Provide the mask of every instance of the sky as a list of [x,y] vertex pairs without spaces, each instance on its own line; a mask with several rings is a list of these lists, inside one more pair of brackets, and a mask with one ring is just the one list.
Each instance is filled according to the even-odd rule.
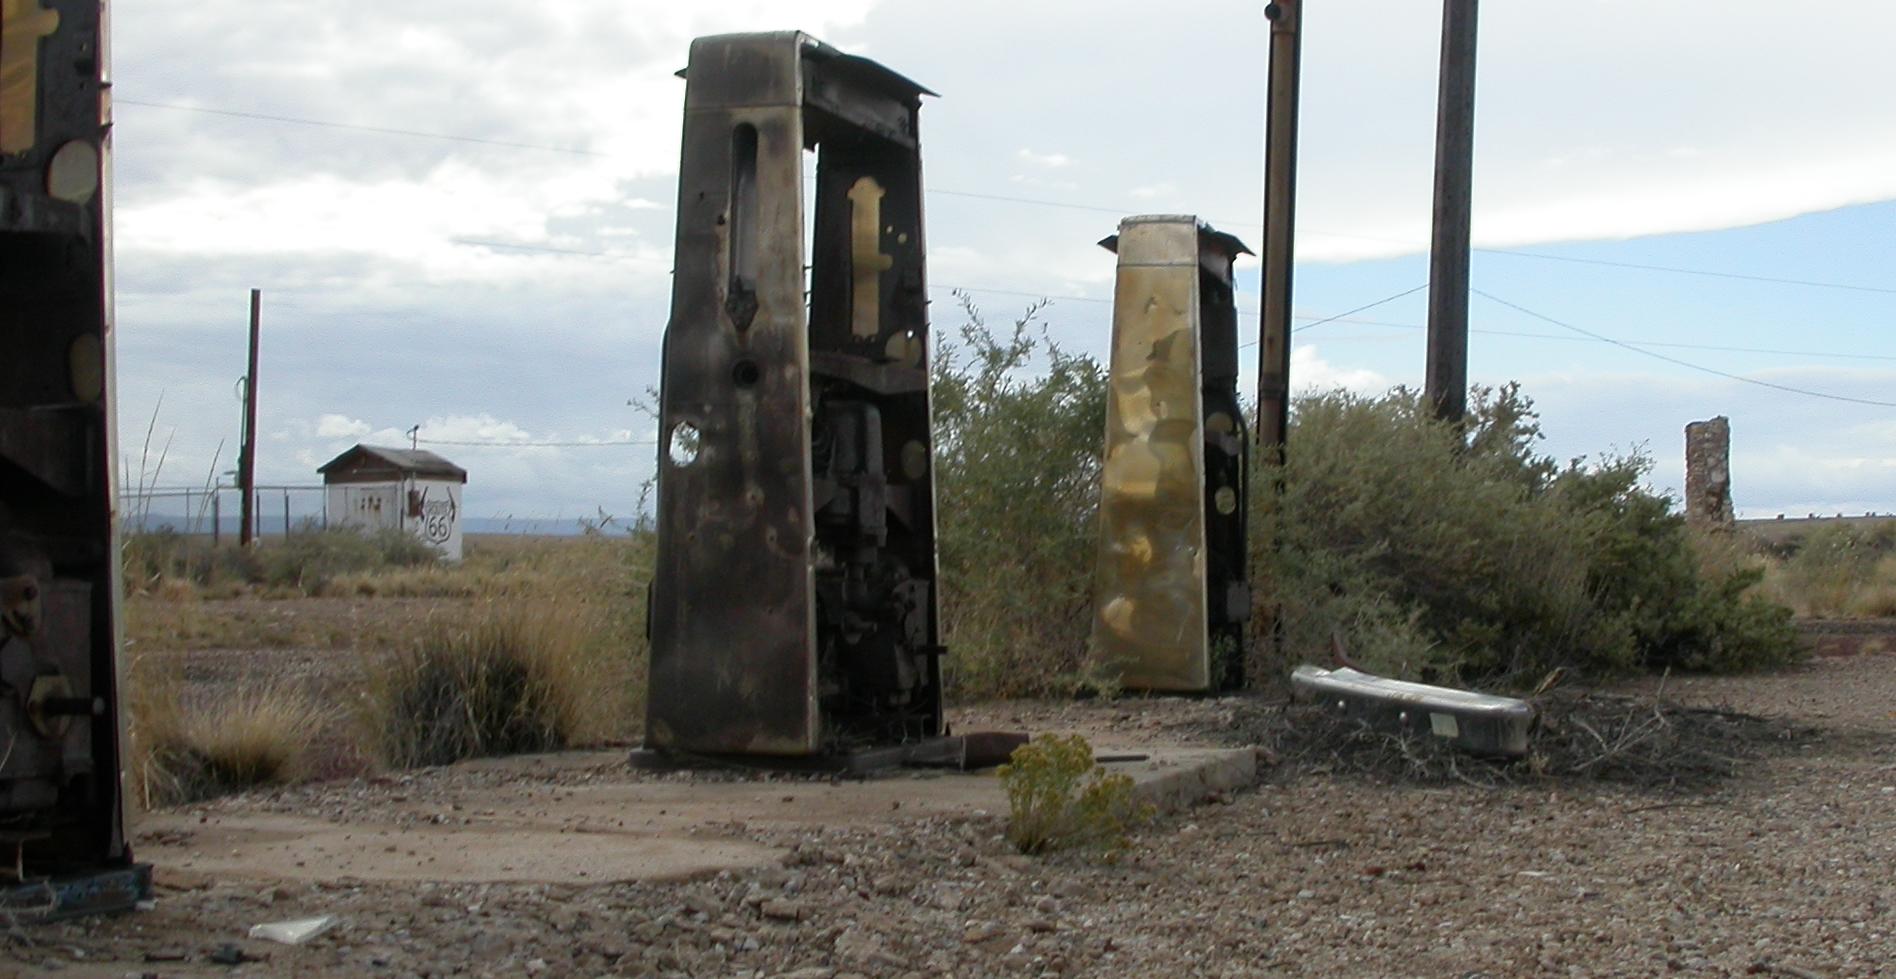
[[[656,383],[669,294],[684,63],[694,35],[795,28],[885,64],[942,94],[921,110],[934,329],[960,325],[957,288],[999,323],[1044,296],[1049,333],[1071,348],[1105,354],[1114,262],[1096,243],[1130,213],[1193,213],[1259,246],[1267,26],[1259,1],[1176,4],[879,0],[462,2],[279,4],[154,0],[114,9],[114,181],[121,447],[131,482],[200,486],[234,464],[250,288],[263,290],[259,481],[313,485],[317,466],[358,441],[404,446],[408,432],[471,471],[465,503],[472,517],[566,518],[635,512],[655,462],[655,425],[637,406]],[[1721,413],[1732,418],[1734,498],[1742,515],[1896,511],[1896,100],[1894,4],[1833,0],[1799,6],[1792,32],[1783,6],[1755,0],[1573,0],[1483,6],[1478,61],[1470,375],[1478,385],[1518,381],[1541,409],[1545,452],[1561,459],[1637,450],[1651,454],[1656,489],[1681,488],[1684,424]],[[1425,291],[1316,324],[1426,283],[1440,7],[1397,0],[1313,0],[1304,7],[1301,129],[1293,386],[1372,393],[1422,381]],[[1255,330],[1257,264],[1245,263],[1238,303]]]

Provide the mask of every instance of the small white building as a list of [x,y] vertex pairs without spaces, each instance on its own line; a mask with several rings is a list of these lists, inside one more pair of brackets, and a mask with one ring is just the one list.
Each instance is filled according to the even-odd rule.
[[440,551],[447,561],[460,561],[463,548],[462,515],[462,492],[467,479],[466,471],[431,451],[357,445],[319,468],[325,484],[327,522],[332,526],[353,526],[371,530],[395,529],[408,531]]

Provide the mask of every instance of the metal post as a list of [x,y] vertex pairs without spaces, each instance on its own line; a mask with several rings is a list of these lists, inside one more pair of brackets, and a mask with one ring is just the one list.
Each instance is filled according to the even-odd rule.
[[1477,0],[1445,0],[1439,88],[1425,395],[1437,419],[1460,422],[1466,411],[1471,197],[1476,54]]
[[238,475],[240,490],[242,494],[240,544],[247,547],[253,543],[257,526],[255,506],[257,502],[254,489],[256,440],[255,435],[257,395],[256,390],[260,325],[260,290],[253,288],[250,293],[250,315],[248,365],[244,387],[244,416]]
[[214,488],[211,492],[211,505],[213,546],[216,547],[221,542],[221,492]]
[[1271,26],[1266,139],[1266,178],[1262,256],[1262,307],[1259,344],[1258,427],[1259,462],[1268,463],[1284,459],[1289,407],[1290,330],[1293,263],[1301,0],[1276,0],[1265,7]]
[[286,488],[283,492],[283,531],[286,538],[291,534],[291,522],[290,499],[289,491]]

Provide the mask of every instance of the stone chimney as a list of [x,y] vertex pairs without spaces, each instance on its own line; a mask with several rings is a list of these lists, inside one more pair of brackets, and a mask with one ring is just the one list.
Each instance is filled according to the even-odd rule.
[[1728,417],[1718,416],[1708,420],[1690,423],[1686,426],[1685,481],[1685,503],[1687,520],[1692,525],[1712,529],[1729,529],[1735,524],[1731,493],[1730,458],[1730,427]]

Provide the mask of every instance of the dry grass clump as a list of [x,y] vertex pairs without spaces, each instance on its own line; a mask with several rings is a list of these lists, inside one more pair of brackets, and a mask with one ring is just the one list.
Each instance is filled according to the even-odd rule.
[[329,716],[305,691],[277,682],[243,683],[208,702],[192,703],[184,695],[182,679],[175,667],[156,664],[145,656],[132,669],[130,708],[130,773],[137,802],[147,808],[187,803],[265,785],[286,783],[304,776],[310,770],[310,734],[326,726]]
[[464,619],[433,621],[425,638],[369,664],[362,714],[369,746],[383,763],[395,767],[441,765],[472,757],[553,750],[617,737],[631,717],[635,680],[632,650],[613,642],[604,617],[593,607],[575,600],[497,601],[478,608]]

